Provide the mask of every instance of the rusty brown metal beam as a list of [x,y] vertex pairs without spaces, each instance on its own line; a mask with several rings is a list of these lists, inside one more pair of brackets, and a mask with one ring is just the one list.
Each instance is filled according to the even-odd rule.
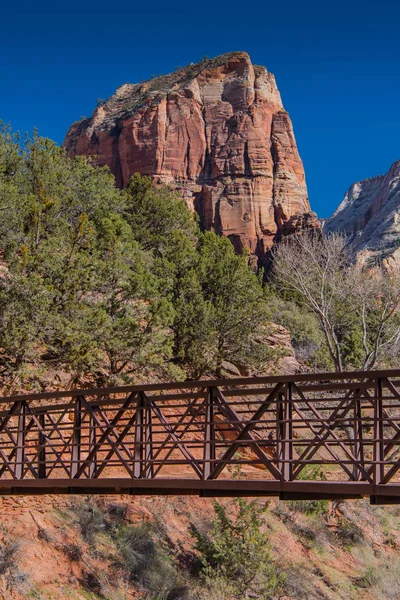
[[[154,384],[96,388],[78,389],[66,391],[60,391],[6,396],[0,399],[0,403],[11,402],[18,400],[35,400],[76,397],[83,393],[87,396],[107,396],[111,394],[123,394],[131,392],[140,392],[204,388],[212,386],[219,387],[229,387],[250,385],[286,383],[291,382],[319,382],[323,385],[330,381],[360,380],[364,385],[366,380],[374,380],[378,378],[400,378],[400,370],[393,369],[391,370],[342,372],[338,373],[333,372],[310,374],[245,378],[238,378],[214,380],[207,380]],[[336,389],[334,384],[331,389]]]

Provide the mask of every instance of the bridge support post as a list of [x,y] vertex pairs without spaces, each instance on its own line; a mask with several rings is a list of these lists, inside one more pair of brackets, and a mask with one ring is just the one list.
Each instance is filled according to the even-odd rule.
[[144,405],[145,421],[145,453],[144,472],[144,476],[146,479],[153,478],[154,474],[153,455],[152,430],[152,413],[151,409],[148,405],[146,397],[144,395],[144,399],[145,407]]
[[278,468],[281,473],[281,479],[284,481],[292,481],[293,467],[292,461],[293,457],[293,423],[292,384],[289,382],[286,387],[286,393],[279,393],[276,411],[277,419],[277,448]]
[[[362,423],[361,400],[358,394],[354,397],[353,414],[353,447],[354,456],[357,462],[364,468],[364,449],[363,438]],[[354,477],[357,481],[361,480],[361,472],[357,465],[354,465],[353,472]]]
[[46,450],[45,446],[46,442],[45,435],[45,413],[40,413],[38,417],[39,424],[40,426],[38,444],[38,476],[41,480],[46,478]]
[[384,474],[384,467],[383,463],[384,453],[384,442],[383,419],[383,410],[382,387],[382,379],[378,378],[376,382],[374,410],[374,449],[373,453],[374,469],[374,482],[376,486],[382,482]]
[[90,455],[91,452],[94,452],[94,456],[89,465],[89,479],[93,479],[95,475],[97,467],[96,439],[96,422],[93,415],[90,413],[89,428],[89,441],[88,454]]
[[82,399],[78,396],[75,401],[74,412],[74,418],[72,438],[71,461],[71,468],[70,466],[71,478],[76,477],[80,466],[81,452],[81,440],[82,418]]
[[282,457],[283,461],[282,472],[284,481],[291,481],[293,473],[293,413],[292,390],[292,384],[290,381],[287,385],[286,397],[284,399],[284,408],[283,415],[284,419],[283,428],[283,438]]
[[146,396],[142,391],[139,395],[137,404],[135,425],[134,458],[133,472],[135,478],[152,478],[154,474],[154,470],[152,461],[153,457],[152,432],[152,420],[151,409],[148,404]]
[[23,401],[19,403],[18,423],[17,444],[15,464],[15,479],[22,479],[24,473],[25,451],[25,439],[26,417],[26,405]]
[[213,387],[209,387],[207,401],[205,429],[203,464],[203,479],[208,479],[215,466],[215,434],[214,411],[214,406],[215,402],[214,398],[215,390]]
[[134,447],[134,459],[133,472],[135,478],[140,478],[142,474],[143,450],[143,406],[143,402],[142,393],[140,393],[138,399],[137,403],[135,424]]

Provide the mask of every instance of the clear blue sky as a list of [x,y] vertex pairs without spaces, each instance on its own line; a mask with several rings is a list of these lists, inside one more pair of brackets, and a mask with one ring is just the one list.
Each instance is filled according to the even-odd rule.
[[98,97],[107,98],[118,86],[127,81],[134,83],[155,74],[166,73],[178,66],[233,50],[247,50],[255,63],[263,64],[275,74],[286,108],[291,115],[299,148],[305,167],[312,207],[323,217],[331,215],[351,182],[387,171],[391,163],[400,157],[400,37],[399,33],[400,7],[394,0],[337,0],[333,1],[289,0],[282,2],[263,0],[232,2],[133,1],[53,0],[15,0],[2,5],[2,31],[0,41],[0,119],[11,123],[14,129],[31,132],[36,126],[41,134],[61,143],[70,124],[81,117],[92,113]]

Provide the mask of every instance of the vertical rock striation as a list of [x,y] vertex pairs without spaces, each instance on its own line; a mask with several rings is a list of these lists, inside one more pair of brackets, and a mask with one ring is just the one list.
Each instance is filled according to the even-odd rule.
[[199,213],[204,229],[214,228],[217,232],[229,237],[238,251],[245,249],[262,261],[274,240],[290,217],[310,212],[303,166],[297,148],[290,119],[283,107],[274,76],[263,67],[253,65],[245,52],[234,52],[181,69],[171,74],[138,84],[124,84],[103,104],[97,107],[92,117],[73,124],[63,143],[71,157],[77,154],[96,155],[100,165],[108,165],[114,174],[118,185],[124,187],[135,172],[152,177],[156,182],[169,184],[184,196],[189,206]]
[[395,161],[386,174],[354,183],[347,192],[342,202],[334,213],[324,224],[324,233],[338,232],[348,236],[349,243],[360,261],[372,265],[384,261],[384,266],[391,269],[400,270],[400,161]]

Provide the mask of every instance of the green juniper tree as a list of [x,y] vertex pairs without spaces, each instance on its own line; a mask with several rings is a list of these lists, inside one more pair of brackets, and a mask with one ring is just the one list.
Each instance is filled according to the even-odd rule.
[[246,257],[236,255],[233,247],[229,240],[218,236],[211,231],[200,235],[197,247],[197,255],[193,265],[178,281],[178,291],[175,304],[176,314],[174,324],[176,355],[189,369],[193,376],[199,376],[208,371],[220,375],[223,361],[231,361],[250,370],[263,369],[272,355],[270,347],[263,342],[262,335],[269,332],[265,293],[260,280],[248,266]]
[[151,250],[157,255],[162,255],[169,245],[171,237],[178,231],[190,238],[194,239],[197,227],[195,217],[187,208],[183,199],[179,197],[166,186],[155,187],[150,178],[136,174],[131,179],[125,193],[125,203],[123,215],[131,227],[135,238],[144,250]]
[[[135,370],[157,368],[163,360],[169,360],[172,344],[169,326],[172,319],[173,309],[169,301],[160,294],[155,276],[151,274],[146,253],[135,239],[130,225],[121,213],[124,205],[124,195],[115,187],[113,178],[107,169],[95,167],[87,158],[67,159],[64,150],[49,141],[36,136],[21,146],[12,177],[6,163],[1,172],[0,183],[11,191],[0,196],[0,208],[12,216],[11,223],[1,231],[1,246],[6,263],[0,287],[0,345],[3,349],[1,365],[4,373],[16,373],[19,369],[38,372],[46,366],[59,367],[80,376],[89,373],[109,382],[119,377],[129,377]],[[8,154],[13,156],[17,141],[8,134],[4,144],[12,146]]]

